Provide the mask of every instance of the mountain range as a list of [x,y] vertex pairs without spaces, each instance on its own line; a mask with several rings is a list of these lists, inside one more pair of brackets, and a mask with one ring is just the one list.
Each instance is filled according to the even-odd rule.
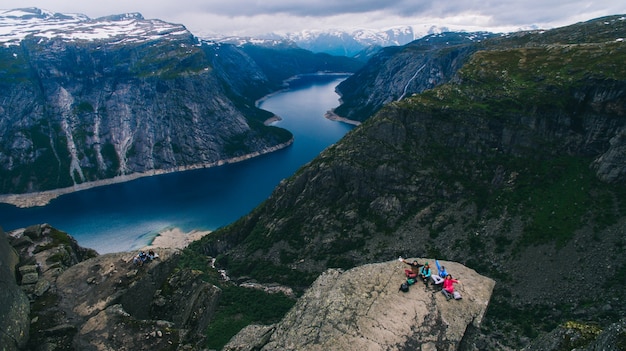
[[301,48],[315,52],[327,53],[332,55],[352,57],[362,52],[371,48],[379,48],[391,46],[401,46],[428,34],[445,32],[450,31],[446,28],[440,28],[433,26],[429,28],[418,30],[417,27],[409,26],[402,26],[380,30],[357,29],[352,31],[338,30],[317,31],[313,30],[294,33],[280,34],[273,33],[259,36],[254,38],[246,38],[214,36],[207,37],[212,40],[232,42],[237,41],[241,42],[259,40],[284,41],[292,42]]
[[[210,40],[232,42],[242,42],[262,40],[279,41],[289,41],[304,49],[314,52],[327,53],[331,55],[353,57],[360,55],[364,52],[381,49],[386,47],[401,46],[430,35],[454,32],[455,33],[470,33],[476,31],[453,25],[446,26],[430,25],[422,25],[407,25],[378,29],[368,29],[364,28],[350,29],[305,30],[298,32],[260,34],[254,37],[232,37],[213,34],[198,34],[199,37]],[[524,28],[529,30],[534,28]]]
[[[228,340],[255,340],[228,346],[238,350],[283,349],[306,337],[298,349],[320,349],[327,342],[316,336],[329,335],[340,340],[366,340],[372,327],[391,349],[502,350],[623,350],[625,305],[626,159],[626,15],[609,16],[560,28],[495,35],[490,33],[436,33],[401,46],[383,48],[366,61],[311,52],[289,42],[231,43],[200,40],[180,26],[145,20],[136,14],[94,19],[52,14],[29,8],[2,21],[26,21],[22,31],[11,30],[0,49],[0,175],[2,191],[34,191],[114,176],[121,173],[179,169],[259,152],[289,142],[290,133],[262,125],[268,115],[255,107],[254,100],[282,87],[282,80],[294,74],[322,71],[356,72],[338,87],[343,103],[333,113],[362,124],[279,185],[267,200],[237,221],[208,235],[181,251],[165,251],[162,263],[130,270],[128,253],[99,257],[48,225],[34,225],[0,242],[4,260],[0,268],[16,307],[4,313],[22,319],[4,318],[7,345],[29,344],[24,331],[32,327],[31,343],[54,349],[147,345],[196,349],[226,347]],[[389,315],[394,303],[406,302],[401,292],[389,289],[391,278],[403,277],[397,256],[450,262],[449,268],[477,292],[482,284],[487,314],[466,312],[478,300],[441,301],[441,294],[420,294],[420,303],[410,307],[412,328],[400,328]],[[129,31],[143,28],[138,38],[105,29],[117,21]],[[433,338],[431,331],[455,334],[449,338]],[[37,272],[36,256],[45,260],[44,272]],[[30,316],[24,289],[32,300],[34,315]],[[43,17],[51,26],[31,25]],[[356,318],[341,319],[343,310]],[[301,324],[303,315],[314,325]],[[387,308],[374,304],[385,300]]]

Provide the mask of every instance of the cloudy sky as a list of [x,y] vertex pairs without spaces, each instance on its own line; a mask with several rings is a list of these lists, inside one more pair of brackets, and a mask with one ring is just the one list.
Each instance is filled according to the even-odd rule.
[[129,12],[138,12],[148,19],[160,19],[170,22],[183,24],[196,35],[216,34],[227,35],[245,35],[252,36],[272,32],[284,33],[304,30],[357,28],[380,29],[401,25],[433,25],[458,30],[487,30],[497,32],[506,32],[536,27],[546,29],[575,23],[606,15],[626,14],[626,0],[432,0],[428,1],[420,0],[94,0],[1,0],[0,9],[36,7],[54,12],[71,13],[81,13],[92,18]]

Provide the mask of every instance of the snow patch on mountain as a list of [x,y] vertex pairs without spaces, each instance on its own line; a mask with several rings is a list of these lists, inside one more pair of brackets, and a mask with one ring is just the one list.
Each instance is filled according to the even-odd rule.
[[17,45],[27,37],[46,39],[59,39],[67,41],[83,41],[106,40],[113,44],[117,43],[142,42],[150,41],[173,35],[192,35],[183,25],[169,23],[159,20],[146,20],[140,13],[129,13],[92,19],[82,14],[61,14],[35,8],[23,8],[10,10],[0,10],[0,45],[6,46]]
[[304,49],[314,52],[321,52],[336,55],[353,57],[367,49],[375,47],[401,46],[430,35],[451,32],[464,32],[471,33],[471,30],[458,27],[440,26],[423,24],[425,25],[414,25],[398,26],[380,29],[373,29],[355,28],[347,30],[340,29],[320,30],[306,30],[290,33],[268,33],[254,38],[246,37],[221,37],[217,35],[200,35],[203,39],[240,45],[261,42],[265,45],[276,45],[290,43],[294,44]]

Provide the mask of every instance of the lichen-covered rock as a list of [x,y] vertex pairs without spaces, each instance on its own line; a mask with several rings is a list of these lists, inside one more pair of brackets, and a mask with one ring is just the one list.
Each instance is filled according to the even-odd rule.
[[598,336],[584,351],[622,351],[626,350],[626,319],[623,319],[618,322],[611,325],[602,331]]
[[24,345],[28,339],[29,333],[29,322],[30,304],[28,299],[17,284],[15,273],[15,268],[19,261],[19,257],[8,241],[6,233],[0,228],[0,331],[0,344],[3,351],[17,350]]
[[548,333],[534,340],[524,351],[552,351],[569,350],[592,351],[621,351],[626,350],[626,318],[609,326],[603,330],[596,325],[576,322],[567,322]]
[[153,321],[145,321],[135,319],[126,312],[121,305],[117,304],[109,306],[88,319],[80,328],[78,332],[78,337],[74,341],[73,347],[78,350],[112,350],[119,346],[129,350],[157,350],[174,349],[173,345],[178,345],[180,338],[180,330],[158,325]]
[[[463,298],[459,300],[447,300],[438,287],[426,286],[420,282],[414,284],[406,294],[398,290],[399,286],[404,279],[404,263],[394,261],[361,266],[347,271],[331,269],[321,275],[284,318],[275,327],[269,338],[265,337],[268,329],[257,329],[260,333],[237,336],[226,346],[224,350],[248,350],[252,349],[269,350],[407,350],[411,349],[456,350],[469,326],[479,327],[486,310],[495,282],[458,263],[448,262],[443,263],[462,282],[458,286]],[[258,335],[254,345],[246,345],[240,340],[253,339],[251,335]]]

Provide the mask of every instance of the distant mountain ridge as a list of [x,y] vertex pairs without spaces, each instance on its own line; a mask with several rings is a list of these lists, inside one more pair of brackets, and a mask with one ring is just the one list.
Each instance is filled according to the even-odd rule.
[[[209,35],[204,37],[211,40],[233,43],[237,42],[241,44],[248,42],[264,41],[269,42],[290,42],[304,49],[319,53],[326,53],[331,55],[352,57],[372,48],[380,48],[394,46],[401,46],[429,35],[455,31],[454,29],[432,25],[416,26],[400,26],[383,29],[325,30],[308,30],[283,34],[272,33],[260,35],[256,37],[238,37]],[[467,31],[458,29],[459,34]]]

